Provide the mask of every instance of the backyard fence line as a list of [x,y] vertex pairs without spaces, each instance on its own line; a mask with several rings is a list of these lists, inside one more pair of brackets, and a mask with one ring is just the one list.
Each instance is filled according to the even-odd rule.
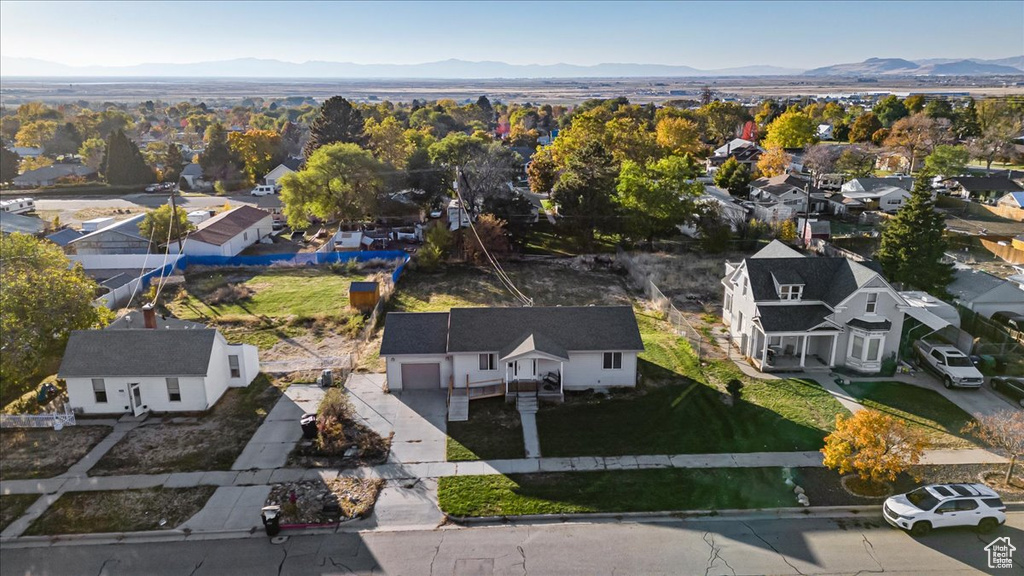
[[20,414],[16,415],[4,414],[0,414],[0,428],[54,428],[58,429],[67,426],[73,426],[77,424],[75,414],[64,406],[63,411],[43,414]]
[[298,371],[332,369],[340,371],[343,376],[355,368],[355,362],[356,358],[354,354],[344,354],[339,356],[325,357],[313,357],[276,361],[260,361],[260,371],[271,373],[285,373]]
[[624,267],[632,284],[643,292],[654,308],[660,311],[664,319],[670,323],[677,334],[685,338],[696,353],[699,360],[703,358],[703,336],[686,318],[683,314],[660,289],[645,271],[641,270],[628,253],[620,247],[616,248],[616,261]]
[[[361,334],[361,339],[366,342],[372,339],[375,333],[379,322],[384,313],[384,309],[387,303],[395,292],[395,279],[389,280],[385,279],[380,285],[380,295],[378,300],[367,320]],[[400,275],[403,263],[391,278]]]

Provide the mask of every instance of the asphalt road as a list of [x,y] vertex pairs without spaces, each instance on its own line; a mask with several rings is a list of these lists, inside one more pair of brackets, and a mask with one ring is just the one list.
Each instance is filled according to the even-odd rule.
[[[1023,573],[1024,569],[1024,513],[1012,513],[1009,523],[990,536],[980,536],[967,529],[952,529],[917,540],[882,523],[881,519],[850,520],[810,518],[759,520],[726,519],[689,521],[501,526],[427,531],[377,532],[290,537],[283,544],[273,544],[264,535],[238,540],[2,549],[0,572],[4,575],[239,575],[359,574],[376,573],[417,575],[572,574],[856,574],[872,573],[903,574]],[[1017,549],[1012,569],[988,570],[985,546],[995,538],[1008,536]]]
[[[37,197],[36,210],[42,212],[57,212],[62,222],[78,224],[83,220],[74,216],[78,211],[89,209],[123,209],[146,210],[158,207],[168,202],[168,193],[138,193],[118,197],[110,196],[89,196],[53,198]],[[179,206],[188,211],[218,208],[229,202],[234,207],[243,204],[255,205],[257,199],[251,196],[243,195],[229,197],[204,195],[187,195],[178,199]],[[30,198],[32,193],[26,193]]]

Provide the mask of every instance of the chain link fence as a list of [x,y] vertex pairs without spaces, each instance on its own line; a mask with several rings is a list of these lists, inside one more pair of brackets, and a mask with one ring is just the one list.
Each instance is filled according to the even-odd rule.
[[650,278],[648,273],[642,270],[634,261],[629,254],[620,247],[616,249],[616,262],[622,266],[626,271],[631,284],[642,292],[656,310],[660,311],[664,319],[671,324],[675,332],[687,340],[699,359],[703,359],[704,349],[704,337]]

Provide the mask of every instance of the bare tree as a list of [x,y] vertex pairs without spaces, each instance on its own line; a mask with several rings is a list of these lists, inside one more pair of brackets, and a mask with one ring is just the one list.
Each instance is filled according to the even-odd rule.
[[943,143],[947,140],[948,130],[943,119],[933,119],[923,114],[918,114],[898,120],[892,126],[889,134],[883,145],[905,156],[909,163],[909,170],[912,174],[918,158],[926,156],[938,145]]
[[1003,410],[994,413],[976,416],[976,420],[965,427],[964,431],[975,435],[985,443],[995,448],[1007,451],[1011,457],[1006,473],[1005,482],[1009,483],[1013,474],[1017,458],[1024,453],[1024,412],[1013,410]]
[[819,187],[823,175],[836,172],[836,167],[843,150],[840,146],[821,144],[809,145],[805,150],[804,159],[804,165],[808,167],[811,171],[814,186]]

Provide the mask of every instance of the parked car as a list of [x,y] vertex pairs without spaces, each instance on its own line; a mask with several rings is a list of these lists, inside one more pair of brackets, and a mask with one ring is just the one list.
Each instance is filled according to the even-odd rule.
[[994,377],[990,379],[990,387],[1017,401],[1022,408],[1024,408],[1024,377],[1016,377],[1002,376],[1000,377]]
[[145,187],[145,192],[150,193],[155,192],[160,190],[160,185],[158,184],[151,184]]
[[980,371],[976,368],[968,356],[952,346],[946,345],[936,345],[920,340],[914,343],[914,349],[922,366],[935,373],[941,380],[946,388],[960,387],[967,388],[980,388],[984,382],[984,378]]
[[276,190],[274,186],[266,185],[258,185],[249,193],[253,196],[262,196],[271,195],[275,194]]
[[883,516],[890,525],[906,530],[915,536],[926,536],[933,528],[964,526],[976,527],[979,532],[988,533],[1006,522],[1005,507],[997,492],[982,484],[933,484],[918,488],[908,493],[893,496],[884,501]]

